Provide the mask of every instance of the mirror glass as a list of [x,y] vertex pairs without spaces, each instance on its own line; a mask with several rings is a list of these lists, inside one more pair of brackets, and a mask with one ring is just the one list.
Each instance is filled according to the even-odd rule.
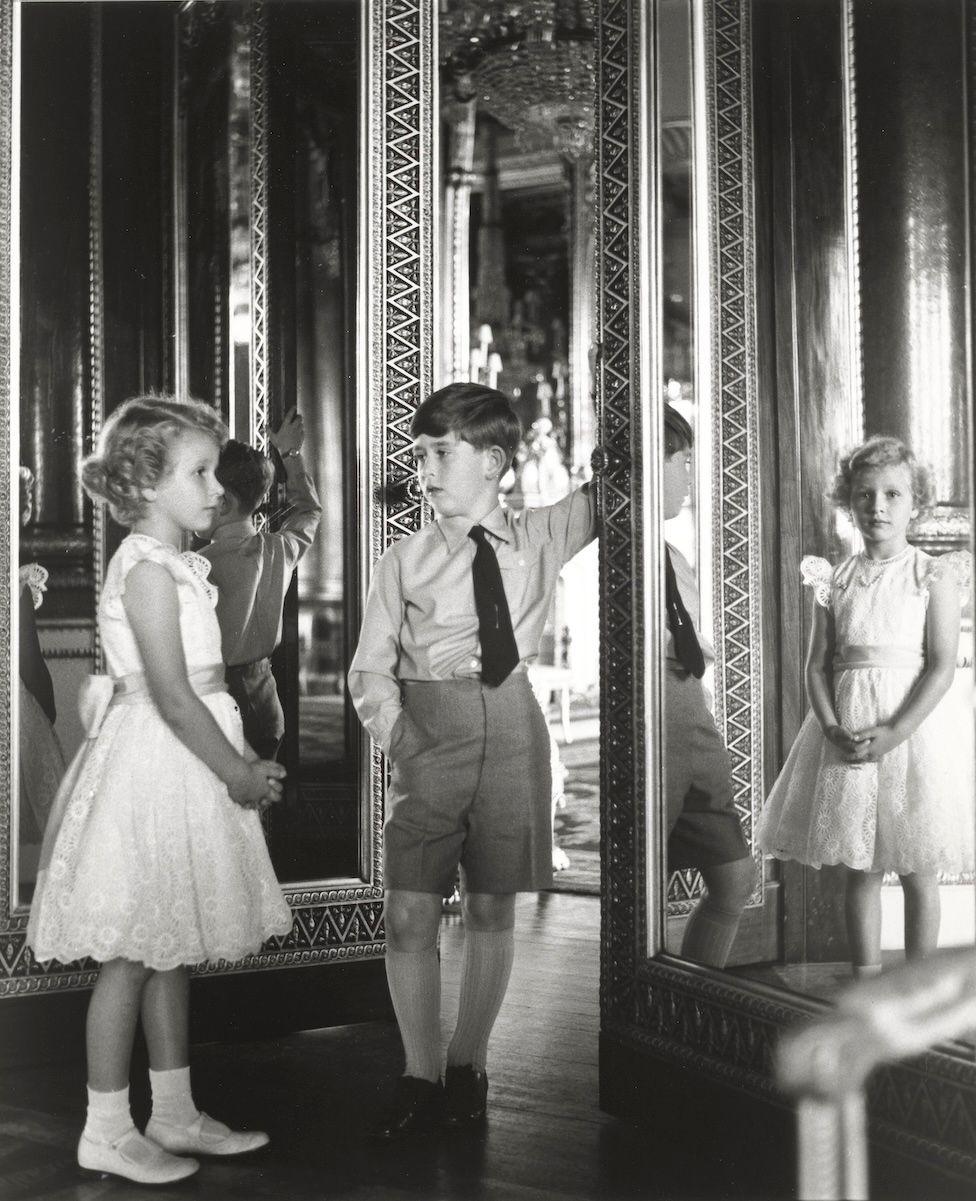
[[[946,24],[946,62],[960,60],[937,94],[912,93],[919,112],[940,111],[943,136],[935,146],[915,127],[898,125],[889,98],[905,81],[886,79],[878,37],[857,40],[858,128],[845,110],[843,55],[854,51],[839,16],[807,5],[755,4],[755,310],[758,325],[755,536],[760,546],[762,635],[751,649],[762,669],[754,702],[762,705],[761,796],[740,772],[726,791],[751,855],[739,876],[705,889],[685,840],[672,853],[665,943],[672,952],[807,995],[829,998],[854,978],[936,949],[974,943],[971,511],[971,399],[966,363],[969,334],[962,298],[967,292],[964,105],[959,37]],[[690,423],[696,441],[684,457],[689,497],[670,509],[666,470],[664,528],[687,614],[701,632],[702,686],[731,745],[749,732],[723,720],[727,698],[716,695],[711,649],[718,637],[728,564],[718,561],[736,535],[716,521],[715,486],[735,448],[722,445],[713,394],[695,387],[707,375],[694,334],[695,281],[706,278],[695,237],[711,182],[694,178],[695,146],[706,130],[696,116],[692,29],[701,9],[683,0],[659,0],[657,30],[663,399]],[[823,768],[826,743],[809,711],[806,663],[818,602],[800,574],[805,555],[831,566],[850,564],[828,603],[830,640],[819,652],[830,696],[853,730],[869,731],[906,711],[940,655],[934,630],[949,626],[955,661],[942,676],[946,694],[918,730],[943,751],[929,752],[913,736],[879,763],[841,767],[848,805],[862,804],[863,853],[843,821]],[[916,477],[904,557],[879,560],[871,531],[831,497],[840,456],[873,434],[900,438],[929,470],[934,490],[925,498]],[[701,779],[684,794],[691,836],[704,865],[717,862],[704,834],[722,787]],[[667,776],[677,780],[690,755],[687,705],[665,686]],[[956,577],[963,610],[933,627],[923,577],[930,571]],[[788,776],[793,813],[807,814],[803,846],[768,833],[784,789]],[[915,641],[896,696],[890,644]],[[912,560],[904,597],[892,592],[896,568]],[[878,596],[856,617],[855,594],[872,588]],[[891,632],[915,605],[916,626]],[[719,897],[715,913],[698,907],[705,893]],[[693,753],[704,764],[710,754],[702,742]],[[668,654],[677,662],[673,636],[666,632]],[[846,659],[867,647],[865,662]]]
[[[359,734],[344,688],[345,673],[355,641],[357,488],[356,329],[360,130],[360,6],[357,0],[322,4],[292,0],[260,9],[238,3],[187,9],[181,15],[181,195],[187,211],[184,269],[188,286],[186,339],[189,392],[217,393],[235,438],[269,451],[268,436],[294,404],[304,421],[303,461],[318,491],[323,514],[314,540],[300,560],[285,604],[281,642],[271,662],[285,715],[285,737],[280,757],[288,769],[285,800],[264,816],[272,861],[283,882],[359,877]],[[256,524],[272,530],[287,526],[293,501],[280,462],[278,478]]]
[[[501,503],[516,510],[552,504],[589,478],[595,426],[591,360],[594,335],[593,127],[595,94],[593,3],[561,0],[529,4],[499,0],[451,0],[441,5],[440,25],[442,145],[441,322],[437,354],[441,384],[471,379],[504,391],[522,421],[524,440],[512,469],[502,481]],[[530,678],[552,734],[555,889],[599,893],[599,684],[597,547],[593,543],[564,567]]]
[[[286,4],[21,5],[19,154],[15,172],[19,227],[19,421],[12,435],[22,472],[19,595],[18,804],[13,806],[11,904],[29,904],[46,815],[60,774],[83,740],[75,702],[82,679],[99,665],[94,605],[102,570],[123,532],[95,515],[81,488],[79,464],[102,420],[125,397],[148,391],[195,395],[219,406],[235,438],[261,446],[292,404],[305,419],[304,462],[319,492],[323,514],[314,544],[301,560],[285,604],[283,637],[272,661],[286,717],[287,795],[265,824],[274,867],[284,884],[365,878],[359,734],[343,689],[358,610],[359,540],[357,362],[362,49],[360,0],[336,0],[328,5],[291,0]],[[277,480],[257,522],[273,529],[288,521],[290,501],[280,463]]]

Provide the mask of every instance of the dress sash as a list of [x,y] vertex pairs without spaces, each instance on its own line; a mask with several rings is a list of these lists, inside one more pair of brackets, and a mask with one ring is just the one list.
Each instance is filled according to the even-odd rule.
[[920,652],[907,648],[901,648],[893,646],[852,644],[843,648],[834,655],[833,666],[836,671],[872,668],[888,668],[908,670],[918,670],[924,666],[924,658]]
[[[115,678],[107,675],[93,675],[84,680],[79,697],[79,707],[81,719],[87,738],[93,738],[97,735],[110,708],[122,704],[151,703],[151,697],[144,673],[138,672]],[[198,697],[226,691],[225,672],[223,664],[216,664],[188,672],[188,681]]]

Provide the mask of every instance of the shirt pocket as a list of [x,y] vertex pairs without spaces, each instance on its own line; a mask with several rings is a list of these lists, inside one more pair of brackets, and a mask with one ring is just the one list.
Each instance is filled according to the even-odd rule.
[[510,612],[514,616],[522,616],[527,609],[545,593],[545,560],[538,548],[518,547],[503,544],[495,551]]

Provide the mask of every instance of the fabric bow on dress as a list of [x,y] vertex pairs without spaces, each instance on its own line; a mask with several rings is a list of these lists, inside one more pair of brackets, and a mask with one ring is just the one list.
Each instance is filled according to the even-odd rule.
[[115,691],[115,681],[110,675],[91,675],[84,680],[79,691],[79,711],[86,738],[94,739],[100,731],[103,721],[112,701]]

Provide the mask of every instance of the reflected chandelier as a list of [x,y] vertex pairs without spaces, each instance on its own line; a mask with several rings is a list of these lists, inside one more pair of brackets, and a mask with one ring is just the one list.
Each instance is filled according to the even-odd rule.
[[595,107],[594,0],[456,0],[440,15],[444,70],[459,100],[475,100],[481,108],[513,132],[522,150],[554,149],[574,161],[593,152]]

